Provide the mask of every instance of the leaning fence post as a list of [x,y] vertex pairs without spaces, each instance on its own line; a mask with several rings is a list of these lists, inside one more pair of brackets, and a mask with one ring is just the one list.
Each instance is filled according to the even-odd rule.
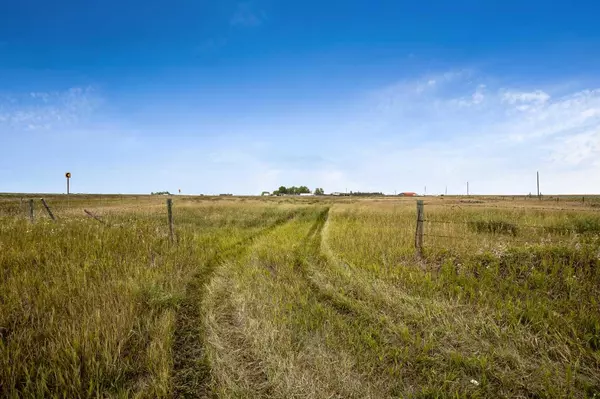
[[417,221],[415,237],[415,247],[419,256],[423,256],[423,235],[424,231],[423,227],[424,219],[424,205],[423,200],[417,200]]
[[170,241],[173,242],[174,240],[174,228],[173,224],[172,205],[172,199],[168,198],[166,202],[167,203],[168,217],[169,228],[170,236]]
[[56,220],[52,212],[51,211],[50,207],[47,205],[46,201],[42,198],[41,197],[41,201],[47,212],[50,218],[54,221]]
[[31,223],[34,223],[34,201],[35,200],[31,199],[29,201],[29,218]]
[[95,215],[91,212],[86,209],[84,209],[84,211],[87,215],[91,217],[100,223],[106,225],[106,222],[99,217]]

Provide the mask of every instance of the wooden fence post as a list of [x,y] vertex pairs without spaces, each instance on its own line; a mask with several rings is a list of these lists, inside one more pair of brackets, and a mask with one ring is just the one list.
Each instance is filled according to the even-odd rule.
[[84,209],[84,211],[87,215],[91,217],[100,223],[106,225],[106,222],[104,221],[99,217],[95,215],[91,212],[86,209]]
[[168,217],[169,228],[170,236],[170,241],[174,243],[174,227],[173,223],[172,206],[172,199],[168,198],[166,202],[167,203]]
[[424,205],[423,200],[417,200],[417,221],[415,239],[415,247],[419,256],[423,256],[423,236],[424,230],[423,226],[424,220]]
[[35,200],[31,199],[29,201],[29,218],[31,223],[34,223],[34,201]]
[[47,205],[46,201],[42,198],[41,197],[41,201],[50,218],[54,221],[56,220],[52,212],[51,211],[50,207]]

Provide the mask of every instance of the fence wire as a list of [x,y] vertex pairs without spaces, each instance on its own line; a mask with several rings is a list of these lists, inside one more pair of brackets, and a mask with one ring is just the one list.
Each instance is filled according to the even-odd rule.
[[[596,220],[595,216],[589,221],[584,220],[583,225],[577,225],[577,219],[571,219],[574,213],[579,213],[588,211],[595,212],[600,210],[575,206],[571,208],[539,207],[534,205],[530,207],[518,206],[505,206],[482,203],[444,204],[428,202],[429,206],[434,207],[433,217],[424,218],[416,223],[423,222],[423,232],[422,236],[430,239],[424,241],[424,246],[450,246],[446,240],[450,240],[456,245],[461,243],[478,242],[485,246],[493,245],[530,244],[575,244],[595,244],[600,236],[600,220]],[[488,208],[512,210],[518,210],[520,217],[531,220],[504,220],[495,217],[483,218],[479,215],[470,214],[469,210],[480,210]],[[553,216],[556,225],[531,223],[534,218],[545,218],[539,211],[564,211],[565,218]],[[456,215],[460,220],[435,217],[436,213],[446,211],[448,216]],[[529,230],[537,232],[525,233]],[[527,217],[528,212],[532,217]],[[556,215],[555,212],[548,215]]]
[[556,211],[577,212],[581,211],[594,212],[600,212],[600,207],[596,208],[586,206],[588,205],[583,205],[580,207],[563,208],[551,207],[541,207],[533,206],[529,207],[519,206],[501,206],[489,204],[473,203],[447,204],[432,202],[425,202],[424,205],[434,206],[438,207],[459,208],[459,209],[466,208],[482,208],[505,209],[509,210],[532,211]]

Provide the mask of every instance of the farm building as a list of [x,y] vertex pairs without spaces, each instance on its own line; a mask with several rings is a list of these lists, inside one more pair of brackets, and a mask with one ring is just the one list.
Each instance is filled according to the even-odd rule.
[[402,196],[406,196],[410,197],[417,196],[417,194],[413,192],[403,192],[398,195]]

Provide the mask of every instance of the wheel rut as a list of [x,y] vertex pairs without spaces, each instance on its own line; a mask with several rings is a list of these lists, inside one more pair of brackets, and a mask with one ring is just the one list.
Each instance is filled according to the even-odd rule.
[[295,268],[317,300],[332,309],[351,324],[364,327],[379,326],[378,333],[372,336],[373,340],[388,344],[398,341],[399,333],[397,327],[378,317],[359,303],[343,294],[336,292],[331,292],[315,281],[310,269],[316,267],[328,267],[329,260],[327,255],[323,253],[322,244],[323,230],[328,220],[330,208],[326,208],[319,216],[303,240],[295,254]]
[[204,270],[195,274],[186,287],[186,294],[176,314],[175,327],[172,349],[174,362],[173,385],[173,397],[180,398],[205,398],[216,397],[210,390],[209,386],[211,371],[210,365],[206,356],[204,339],[205,335],[202,320],[202,307],[205,286],[209,282],[216,267],[223,262],[241,256],[252,242],[293,219],[297,216],[298,212],[294,211],[280,218],[268,226],[252,235],[214,254],[207,262]]

